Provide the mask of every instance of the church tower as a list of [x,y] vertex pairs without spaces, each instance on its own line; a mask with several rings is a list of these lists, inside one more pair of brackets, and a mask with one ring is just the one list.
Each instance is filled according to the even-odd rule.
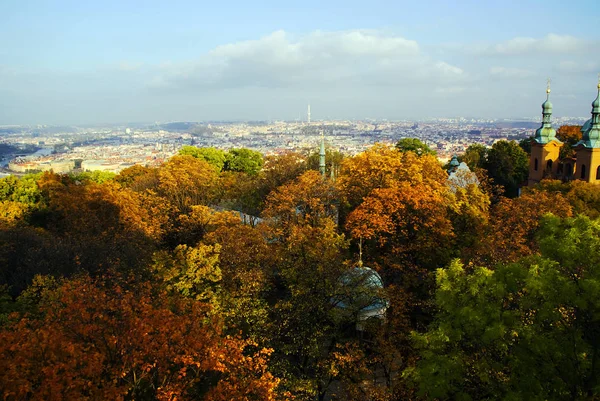
[[552,109],[552,105],[549,99],[550,91],[550,80],[548,80],[547,92],[547,99],[542,105],[543,119],[541,127],[536,130],[535,136],[532,142],[531,151],[529,173],[528,185],[531,186],[541,181],[543,178],[557,176],[559,153],[563,143],[556,138],[556,132],[551,123]]
[[582,128],[582,140],[578,142],[575,146],[577,158],[576,165],[576,173],[575,178],[588,182],[595,183],[600,183],[600,77],[599,75],[598,92],[596,99],[592,102],[592,118],[585,123]]

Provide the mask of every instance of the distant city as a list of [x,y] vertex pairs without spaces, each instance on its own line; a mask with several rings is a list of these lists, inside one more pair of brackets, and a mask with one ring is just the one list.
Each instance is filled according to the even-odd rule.
[[[305,121],[205,122],[171,122],[167,123],[78,126],[0,126],[0,176],[52,170],[58,173],[67,173],[73,171],[108,171],[116,173],[132,165],[158,166],[176,153],[184,145],[225,149],[244,147],[259,151],[265,155],[289,152],[305,152],[317,149],[320,138],[320,132],[324,133],[327,146],[348,155],[354,155],[377,143],[395,144],[400,138],[411,137],[420,139],[436,150],[441,161],[446,161],[454,154],[460,154],[471,144],[477,143],[489,146],[499,140],[519,140],[531,136],[540,124],[539,117],[516,121],[504,119],[493,120],[458,118],[443,118],[419,121],[315,121],[310,119],[310,107]],[[586,118],[554,118],[554,126],[582,124]]]

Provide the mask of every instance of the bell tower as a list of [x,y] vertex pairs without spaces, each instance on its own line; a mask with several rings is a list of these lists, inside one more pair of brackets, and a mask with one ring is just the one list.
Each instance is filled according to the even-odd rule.
[[592,118],[586,122],[582,128],[582,140],[575,145],[577,161],[576,160],[577,171],[575,177],[586,182],[596,183],[600,183],[600,73],[597,87],[598,93],[596,98],[592,104]]
[[556,138],[556,132],[551,123],[552,109],[552,104],[549,99],[550,91],[550,79],[547,80],[547,99],[542,105],[542,111],[543,117],[542,126],[536,130],[535,136],[532,141],[529,171],[528,187],[540,182],[544,178],[549,178],[557,176],[559,153],[563,143]]

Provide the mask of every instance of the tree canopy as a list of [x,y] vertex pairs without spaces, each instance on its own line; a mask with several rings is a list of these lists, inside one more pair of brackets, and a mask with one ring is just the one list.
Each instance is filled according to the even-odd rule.
[[404,152],[410,151],[413,152],[419,156],[426,155],[436,155],[436,152],[433,150],[426,144],[417,138],[403,138],[396,143],[396,147],[399,151]]
[[77,176],[45,173],[0,179],[0,391],[4,399],[243,400],[327,400],[376,401],[456,399],[485,400],[497,399],[530,400],[595,399],[600,396],[598,365],[600,334],[599,311],[600,185],[579,181],[544,180],[532,187],[520,188],[526,155],[516,142],[498,141],[491,149],[472,144],[460,158],[472,168],[475,176],[452,179],[434,154],[379,144],[334,162],[338,174],[322,176],[315,168],[315,156],[292,152],[266,156],[244,149],[225,151],[188,147],[157,167],[133,166],[116,175],[88,173]]

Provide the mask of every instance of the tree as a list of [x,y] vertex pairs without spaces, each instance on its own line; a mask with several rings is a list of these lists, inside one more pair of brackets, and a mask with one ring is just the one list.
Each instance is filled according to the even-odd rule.
[[73,181],[84,182],[94,182],[100,184],[115,179],[116,175],[115,173],[107,171],[100,171],[95,171],[89,172],[87,171],[76,174],[72,174],[71,177]]
[[336,186],[341,194],[343,210],[342,217],[347,213],[357,207],[370,192],[377,188],[386,188],[394,186],[399,181],[404,181],[412,183],[421,183],[435,185],[444,185],[448,176],[446,172],[442,170],[439,163],[435,157],[430,155],[418,156],[413,152],[401,152],[394,148],[385,145],[377,144],[369,149],[353,157],[344,160]]
[[534,138],[533,136],[529,136],[529,137],[521,139],[519,142],[519,146],[529,155],[531,154],[531,150],[532,142]]
[[344,330],[336,324],[333,296],[338,293],[339,277],[350,268],[343,260],[347,243],[343,235],[336,233],[334,224],[330,220],[319,226],[293,226],[290,233],[283,241],[273,244],[272,250],[278,261],[275,301],[272,307],[272,319],[266,330],[270,334],[269,347],[275,350],[272,356],[274,373],[281,376],[283,390],[289,390],[297,399],[314,400],[323,400],[330,390],[331,378],[328,362]]
[[582,139],[581,126],[577,125],[564,125],[558,128],[556,133],[556,137],[563,142],[563,146],[561,147],[559,156],[560,158],[575,157],[575,152],[574,147],[576,143]]
[[194,247],[182,245],[177,246],[173,252],[162,251],[155,254],[153,269],[156,275],[164,282],[166,289],[205,303],[215,306],[217,305],[217,296],[220,291],[221,271],[218,265],[220,247],[218,244],[213,246],[199,244]]
[[130,188],[137,192],[143,192],[149,189],[154,190],[158,187],[159,183],[158,169],[146,167],[138,165],[134,165],[123,170],[115,177],[115,181],[119,183],[126,188]]
[[256,175],[261,170],[263,163],[263,158],[261,153],[245,148],[234,149],[229,151],[226,155],[224,169],[228,171],[243,172],[252,175]]
[[503,198],[491,209],[489,225],[478,243],[474,245],[476,263],[490,267],[500,262],[513,262],[523,257],[538,253],[538,248],[535,236],[538,230],[541,218],[548,213],[552,213],[560,217],[572,217],[572,208],[565,197],[560,194],[527,189],[519,198]]
[[269,350],[253,348],[252,344],[233,337],[222,336],[217,321],[207,317],[207,305],[179,297],[170,297],[146,284],[121,286],[112,282],[104,283],[81,277],[64,283],[40,305],[42,318],[38,319],[13,315],[9,324],[0,331],[0,377],[3,399],[53,400],[72,399],[149,399],[168,400],[188,398],[209,400],[244,399],[275,400],[274,390],[278,382],[266,369]]
[[436,305],[439,309],[435,321],[425,334],[414,333],[415,346],[420,350],[421,359],[415,368],[404,373],[414,379],[422,395],[429,399],[516,399],[541,400],[596,399],[600,393],[599,371],[600,345],[599,288],[600,272],[597,268],[600,260],[596,250],[600,245],[600,223],[583,216],[573,219],[562,219],[552,216],[543,218],[539,236],[541,257],[526,258],[517,263],[497,265],[494,270],[486,268],[465,268],[457,261],[437,273]]
[[208,147],[200,148],[192,146],[183,146],[178,153],[180,155],[189,155],[194,157],[205,161],[216,168],[219,172],[222,170],[225,164],[226,159],[226,155],[224,151],[217,149],[213,147]]
[[[449,260],[454,238],[453,228],[447,204],[450,198],[448,189],[442,186],[437,187],[406,182],[401,182],[392,187],[376,189],[348,216],[346,227],[353,237],[373,240],[372,244],[378,248],[372,252],[385,260],[385,268],[390,269],[389,274],[399,276],[406,280],[418,278],[405,274],[407,270],[424,272]],[[399,268],[404,274],[391,272]]]
[[176,155],[167,161],[158,171],[159,179],[158,193],[165,198],[182,213],[188,212],[193,205],[207,205],[214,201],[218,196],[219,176],[215,167],[204,161],[187,155]]
[[[325,176],[330,177],[333,169],[334,176],[344,160],[344,155],[340,152],[336,150],[330,148],[326,148],[325,153],[326,167]],[[307,159],[308,168],[313,170],[320,171],[320,149],[315,149],[309,153]]]
[[578,125],[564,125],[559,127],[556,133],[556,137],[561,141],[566,144],[573,146],[582,139],[582,134],[581,130],[582,126]]
[[403,138],[396,143],[396,148],[401,152],[405,152],[409,151],[414,152],[417,156],[428,155],[436,155],[436,151],[432,150],[429,146],[417,138]]
[[527,179],[529,166],[529,158],[523,149],[515,141],[497,141],[488,152],[484,166],[495,183],[502,185],[505,189],[506,196],[515,197],[518,195],[518,190],[521,184]]
[[266,219],[270,219],[270,223],[274,228],[277,236],[288,235],[294,226],[300,226],[307,225],[315,227],[325,224],[329,220],[335,219],[336,213],[336,202],[337,198],[335,189],[329,181],[325,179],[316,171],[309,170],[291,182],[278,188],[268,196],[263,215]]
[[476,171],[477,169],[484,168],[487,159],[488,149],[484,145],[478,144],[473,144],[468,147],[463,155],[459,157],[459,161],[465,162],[472,171]]

